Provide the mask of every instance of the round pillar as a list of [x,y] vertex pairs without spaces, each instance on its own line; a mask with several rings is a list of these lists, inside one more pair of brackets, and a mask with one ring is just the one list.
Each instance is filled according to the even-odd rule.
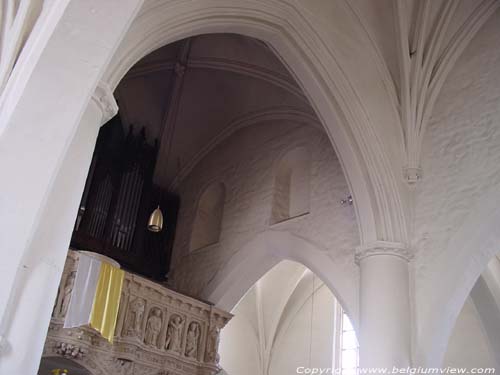
[[405,247],[398,243],[378,242],[370,246],[357,248],[356,261],[360,268],[360,367],[365,368],[405,368],[411,365],[411,320],[409,286],[409,254]]

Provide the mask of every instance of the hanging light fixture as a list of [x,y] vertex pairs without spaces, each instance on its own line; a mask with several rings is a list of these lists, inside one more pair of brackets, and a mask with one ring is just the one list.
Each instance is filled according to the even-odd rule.
[[148,230],[152,232],[159,232],[162,230],[163,226],[163,215],[159,205],[152,213],[150,216],[148,223]]

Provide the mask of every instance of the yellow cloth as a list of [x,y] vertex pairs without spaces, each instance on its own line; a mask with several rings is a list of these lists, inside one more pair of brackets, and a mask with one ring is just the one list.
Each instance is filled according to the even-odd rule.
[[107,263],[102,262],[93,303],[90,319],[90,326],[100,332],[102,336],[112,343],[116,324],[121,295],[122,288],[124,277],[124,271]]

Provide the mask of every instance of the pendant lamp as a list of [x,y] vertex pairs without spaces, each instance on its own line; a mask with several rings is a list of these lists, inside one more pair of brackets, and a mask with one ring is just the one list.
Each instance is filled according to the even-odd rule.
[[163,215],[161,210],[159,206],[151,213],[148,223],[148,230],[152,232],[159,232],[162,230],[163,226]]

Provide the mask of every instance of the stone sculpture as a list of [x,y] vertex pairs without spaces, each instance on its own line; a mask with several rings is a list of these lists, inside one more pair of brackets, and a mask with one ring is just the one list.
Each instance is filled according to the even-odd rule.
[[162,315],[161,310],[157,308],[153,308],[150,313],[150,315],[146,324],[145,338],[144,340],[145,344],[152,346],[156,346],[157,342],[158,336],[160,332],[162,324]]
[[181,350],[182,334],[183,320],[181,316],[174,314],[170,319],[169,324],[167,330],[167,336],[165,346],[166,349],[176,352],[180,352]]
[[144,311],[145,309],[145,304],[144,300],[140,298],[136,298],[130,303],[125,324],[125,334],[131,336],[136,336],[140,334]]
[[200,334],[200,325],[196,322],[191,322],[187,333],[186,340],[186,348],[185,353],[186,357],[190,358],[197,359],[198,355],[198,345]]
[[72,290],[76,272],[71,272],[68,277],[65,284],[62,301],[60,309],[60,314],[61,316],[65,316],[67,312],[69,304],[71,297]]
[[209,362],[213,362],[218,363],[219,358],[218,357],[218,350],[220,338],[220,330],[218,327],[214,327],[210,330],[209,334],[207,338],[207,342],[206,361]]
[[97,374],[130,375],[136,374],[151,375],[188,375],[195,374],[215,375],[219,372],[217,349],[219,332],[232,316],[215,307],[180,294],[136,275],[125,273],[116,328],[116,332],[113,343],[109,343],[96,331],[86,326],[77,329],[73,328],[64,329],[60,313],[69,308],[69,298],[74,291],[78,254],[70,251],[68,256],[73,266],[65,269],[62,278],[58,297],[55,306],[55,312],[48,331],[43,357],[63,357],[78,361]]
[[56,346],[55,352],[60,355],[68,358],[77,359],[81,359],[87,353],[84,349],[79,347],[79,346],[68,343],[62,342],[58,342]]

